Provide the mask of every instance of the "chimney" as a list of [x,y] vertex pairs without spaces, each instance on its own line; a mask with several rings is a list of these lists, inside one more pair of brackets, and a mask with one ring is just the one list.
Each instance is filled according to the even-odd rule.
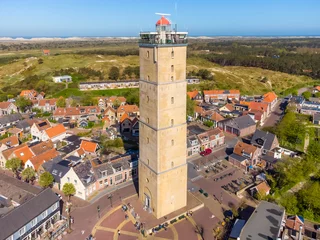
[[301,224],[299,228],[299,233],[298,240],[303,240],[302,233],[303,227]]

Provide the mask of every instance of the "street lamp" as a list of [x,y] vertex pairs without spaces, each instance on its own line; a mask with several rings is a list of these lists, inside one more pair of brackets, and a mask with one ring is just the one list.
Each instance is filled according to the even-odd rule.
[[97,208],[98,214],[98,218],[100,218],[100,206],[98,204]]
[[108,198],[110,201],[111,209],[113,207],[112,204],[112,200],[113,196],[114,195],[110,194],[109,193]]

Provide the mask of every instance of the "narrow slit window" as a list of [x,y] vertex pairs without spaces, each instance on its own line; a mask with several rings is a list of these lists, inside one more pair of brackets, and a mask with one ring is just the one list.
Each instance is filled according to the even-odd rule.
[[174,81],[174,79],[172,75],[171,77],[171,81]]
[[172,118],[171,120],[171,126],[175,125],[174,124],[174,120]]
[[171,166],[173,169],[174,165],[174,162],[171,162]]
[[174,97],[171,97],[171,104],[174,104]]
[[174,57],[174,51],[172,49],[171,56],[173,59]]
[[147,122],[149,125],[149,118],[147,118]]
[[174,65],[171,65],[171,72],[174,72]]
[[172,138],[171,142],[171,145],[174,146],[174,140]]
[[149,58],[149,51],[147,51],[146,57]]

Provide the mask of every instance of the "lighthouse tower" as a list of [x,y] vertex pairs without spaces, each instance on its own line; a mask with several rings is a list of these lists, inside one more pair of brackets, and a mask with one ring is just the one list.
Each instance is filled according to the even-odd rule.
[[156,23],[155,32],[141,32],[139,44],[140,68],[140,130],[139,141],[140,145],[139,168],[139,197],[147,211],[154,214],[158,218],[162,217],[186,206],[187,202],[187,174],[186,151],[186,65],[187,39],[187,32],[177,32],[177,29],[173,29],[170,22],[166,17],[162,16]]

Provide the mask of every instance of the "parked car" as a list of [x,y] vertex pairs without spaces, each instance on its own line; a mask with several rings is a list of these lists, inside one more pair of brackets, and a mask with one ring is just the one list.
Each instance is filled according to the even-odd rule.
[[200,152],[201,157],[202,156],[206,156],[212,153],[212,150],[210,149],[205,149],[204,151]]

